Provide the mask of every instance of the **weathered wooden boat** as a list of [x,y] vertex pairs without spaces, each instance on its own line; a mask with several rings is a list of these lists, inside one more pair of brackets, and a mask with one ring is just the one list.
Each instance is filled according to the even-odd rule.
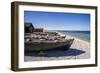
[[25,32],[24,36],[25,34],[24,40],[24,44],[25,50],[41,51],[45,50],[58,49],[63,49],[61,50],[67,49],[65,50],[69,49],[72,44],[74,40],[73,38],[68,39],[67,40],[65,35],[63,36],[59,34],[58,33],[58,32],[49,31],[47,32],[48,31],[44,32],[44,30],[39,28],[39,29],[34,28],[32,24],[33,23],[25,23]]
[[58,49],[63,49],[61,50],[67,49],[65,50],[69,49],[72,44],[74,40],[73,38],[67,39],[66,40],[66,36],[62,36],[60,35],[56,32],[35,32],[31,33],[25,34],[25,42],[24,40],[25,50],[41,51],[45,50]]
[[39,51],[47,50],[56,49],[60,49],[64,50],[64,49],[68,50],[73,42],[74,39],[67,39],[63,41],[52,41],[48,40],[50,41],[46,40],[34,40],[33,38],[33,41],[27,41],[29,42],[25,41],[25,50]]

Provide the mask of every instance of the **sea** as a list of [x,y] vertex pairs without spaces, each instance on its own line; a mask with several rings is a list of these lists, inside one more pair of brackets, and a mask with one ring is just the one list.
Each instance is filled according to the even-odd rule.
[[90,31],[68,31],[62,30],[64,31],[60,30],[56,30],[59,32],[63,33],[63,34],[72,36],[86,41],[89,42],[90,42]]

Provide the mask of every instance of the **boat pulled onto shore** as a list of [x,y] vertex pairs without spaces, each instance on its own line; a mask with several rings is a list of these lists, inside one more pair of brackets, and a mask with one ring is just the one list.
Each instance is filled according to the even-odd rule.
[[[59,49],[64,50],[64,49],[68,50],[72,44],[74,40],[73,38],[68,39],[70,38],[68,38],[67,40],[66,35],[62,35],[57,32],[51,31],[43,31],[43,29],[35,29],[37,30],[33,29],[29,29],[31,28],[28,26],[26,30],[25,28],[25,31],[28,30],[27,32],[27,33],[23,34],[25,35],[24,40],[24,44],[25,50],[40,51],[48,50],[55,49]],[[29,32],[28,33],[29,30],[31,31]]]

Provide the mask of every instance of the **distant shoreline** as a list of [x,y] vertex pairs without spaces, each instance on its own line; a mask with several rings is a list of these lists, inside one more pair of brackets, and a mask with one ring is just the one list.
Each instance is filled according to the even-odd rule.
[[[44,30],[47,32],[55,32],[60,34],[61,35],[66,35],[68,39],[69,38],[75,38],[86,41],[86,42],[90,43],[90,40],[88,40],[83,38],[77,37],[79,36],[75,36],[68,34],[63,33],[65,32],[69,32],[67,33],[72,32],[78,32],[76,31],[72,31],[62,30]],[[91,32],[89,31],[78,31],[79,32]]]
[[[60,31],[54,31],[55,32],[63,34],[62,34],[70,37],[77,38],[77,39],[83,40],[90,43],[90,40],[85,38],[85,39],[78,36],[74,36],[69,34],[65,34],[62,31],[60,32]],[[74,32],[74,31],[67,31],[67,32]],[[81,32],[80,30],[79,32]],[[76,31],[75,32],[76,32]]]

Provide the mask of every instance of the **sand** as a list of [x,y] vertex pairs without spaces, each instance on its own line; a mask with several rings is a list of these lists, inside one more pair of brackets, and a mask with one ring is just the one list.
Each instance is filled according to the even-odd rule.
[[[55,51],[52,53],[56,53],[54,55],[57,53],[59,53],[63,56],[49,56],[51,57],[43,56],[24,56],[24,61],[42,61],[55,60],[64,60],[77,59],[86,59],[90,58],[90,42],[85,41],[81,39],[78,39],[78,38],[67,35],[66,34],[66,38],[74,38],[74,41],[69,50],[61,51]],[[60,35],[64,35],[65,34],[59,33]],[[66,54],[66,55],[65,56],[65,54]]]

